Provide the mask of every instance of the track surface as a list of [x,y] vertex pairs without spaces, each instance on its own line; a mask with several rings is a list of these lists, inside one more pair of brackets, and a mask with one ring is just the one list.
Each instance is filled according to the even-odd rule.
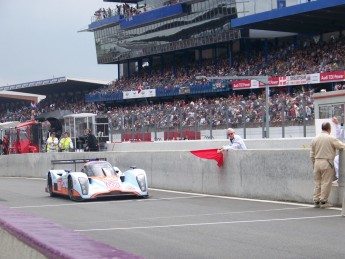
[[281,203],[185,193],[150,189],[150,199],[135,199],[129,198],[111,199],[77,203],[61,197],[51,198],[44,191],[45,183],[44,179],[6,178],[0,178],[0,204],[29,214],[48,219],[67,228],[120,249],[148,258],[288,258],[344,258],[345,252],[345,218],[340,215],[340,209],[315,209],[308,205],[301,204]]

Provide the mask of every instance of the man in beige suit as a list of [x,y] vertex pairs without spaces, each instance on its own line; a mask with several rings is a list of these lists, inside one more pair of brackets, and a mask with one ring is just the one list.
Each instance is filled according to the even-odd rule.
[[314,207],[319,208],[326,208],[332,206],[328,202],[328,198],[330,194],[331,190],[334,173],[334,166],[333,162],[336,154],[337,149],[341,150],[345,148],[345,144],[338,140],[334,137],[330,135],[331,131],[331,126],[329,122],[323,122],[322,125],[322,130],[321,134],[316,137],[312,140],[310,156],[313,164],[314,180],[315,185],[313,198],[314,202]]

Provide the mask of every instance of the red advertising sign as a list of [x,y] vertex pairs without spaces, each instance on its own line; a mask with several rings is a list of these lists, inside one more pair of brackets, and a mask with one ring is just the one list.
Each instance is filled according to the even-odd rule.
[[251,80],[241,80],[239,81],[234,81],[232,84],[232,89],[250,89],[251,87]]
[[345,81],[345,71],[335,71],[333,72],[324,72],[320,73],[320,82],[340,81]]

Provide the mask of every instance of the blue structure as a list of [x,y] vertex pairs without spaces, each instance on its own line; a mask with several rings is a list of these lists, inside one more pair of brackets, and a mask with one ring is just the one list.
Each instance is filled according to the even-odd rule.
[[[191,72],[190,63],[197,64],[201,69],[206,64],[212,63],[216,74],[220,59],[228,58],[230,67],[237,64],[234,58],[237,52],[245,52],[246,62],[251,62],[253,52],[258,50],[264,53],[263,64],[258,64],[258,68],[263,67],[270,62],[269,57],[270,47],[279,45],[279,37],[289,36],[295,47],[300,45],[299,34],[315,36],[334,31],[341,31],[345,29],[345,0],[317,0],[291,5],[292,1],[284,0],[273,0],[255,3],[260,9],[272,5],[270,10],[248,15],[246,10],[240,10],[247,16],[239,17],[237,11],[242,8],[240,2],[233,0],[175,0],[157,1],[149,0],[142,2],[135,0],[131,0],[132,6],[124,4],[119,0],[117,8],[105,17],[96,20],[89,25],[88,30],[94,33],[98,64],[117,64],[119,77],[130,78],[131,74],[140,78],[143,73],[147,76],[153,73],[160,73],[163,77],[167,70],[172,72],[173,76],[178,77],[178,67],[187,75]],[[208,82],[200,83],[196,82],[187,86],[182,84],[177,87],[159,86],[156,90],[156,97],[181,97],[189,95],[226,93],[230,94],[231,86],[230,82]],[[123,92],[105,94],[99,94],[87,96],[87,101],[123,101]],[[260,37],[254,36],[253,29],[260,29]],[[107,2],[118,2],[115,0],[103,0]],[[270,31],[280,31],[275,35]]]

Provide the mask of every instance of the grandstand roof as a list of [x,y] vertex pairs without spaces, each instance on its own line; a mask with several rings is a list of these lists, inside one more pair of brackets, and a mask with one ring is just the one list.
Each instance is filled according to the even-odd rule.
[[9,99],[23,100],[34,101],[35,103],[39,103],[42,100],[46,98],[46,96],[44,95],[40,95],[27,93],[10,91],[9,91],[4,90],[0,91],[0,101],[2,98]]
[[231,22],[232,27],[237,28],[257,29],[264,30],[280,31],[304,33],[315,33],[317,34],[345,30],[345,0],[329,0],[327,1],[314,1],[287,7],[285,7],[269,11],[246,16],[234,19]]
[[108,82],[99,80],[84,79],[80,79],[63,77],[58,77],[60,78],[55,78],[24,83],[0,87],[0,91],[3,90],[16,92],[19,91],[24,91],[28,93],[42,94],[46,95],[51,94],[55,92],[60,92],[83,91],[91,91],[97,89],[102,86],[108,84]]

